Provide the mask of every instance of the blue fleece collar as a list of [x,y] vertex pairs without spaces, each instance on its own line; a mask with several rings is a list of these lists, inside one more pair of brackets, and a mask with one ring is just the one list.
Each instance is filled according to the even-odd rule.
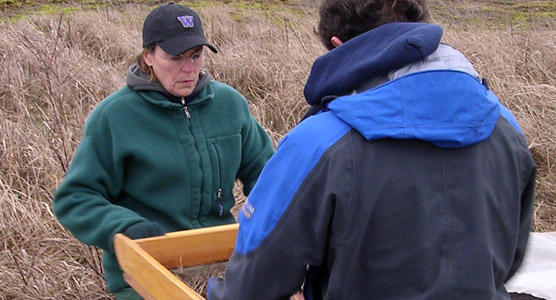
[[373,77],[398,69],[408,64],[421,61],[436,50],[440,42],[443,32],[440,26],[422,23],[389,23],[358,36],[320,57],[315,61],[305,87],[304,94],[308,103],[312,105],[318,104],[323,97],[332,95],[339,96],[350,94],[356,88]]

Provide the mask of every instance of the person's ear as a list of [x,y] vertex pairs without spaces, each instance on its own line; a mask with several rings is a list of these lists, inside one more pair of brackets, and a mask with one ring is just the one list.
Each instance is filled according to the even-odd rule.
[[150,67],[152,67],[152,58],[153,52],[145,51],[143,51],[142,56],[143,54],[143,59],[146,65]]
[[336,47],[338,47],[343,44],[343,41],[339,38],[337,36],[333,36],[331,39],[331,43]]

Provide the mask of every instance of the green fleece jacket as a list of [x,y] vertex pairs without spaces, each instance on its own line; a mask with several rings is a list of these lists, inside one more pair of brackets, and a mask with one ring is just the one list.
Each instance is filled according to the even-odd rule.
[[115,293],[126,286],[114,255],[113,237],[131,225],[139,222],[150,221],[158,222],[167,232],[233,223],[235,219],[230,210],[235,202],[232,191],[236,178],[243,183],[245,196],[252,189],[265,163],[273,153],[272,143],[266,132],[250,113],[246,99],[235,90],[225,84],[210,80],[210,74],[204,73],[199,81],[202,85],[195,98],[186,105],[169,101],[161,92],[161,85],[150,83],[133,67],[128,72],[127,86],[104,99],[91,113],[85,125],[83,137],[77,149],[65,178],[54,194],[54,209],[59,222],[83,243],[100,247],[103,251],[103,265],[108,288]]

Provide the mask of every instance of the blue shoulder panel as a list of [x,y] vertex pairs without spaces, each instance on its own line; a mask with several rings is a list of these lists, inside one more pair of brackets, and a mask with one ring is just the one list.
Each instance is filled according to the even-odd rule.
[[520,134],[524,135],[524,134],[519,125],[517,121],[509,109],[502,105],[501,104],[500,115],[508,121]]
[[240,227],[234,251],[239,254],[245,254],[257,248],[264,238],[273,230],[287,208],[299,187],[310,172],[321,158],[325,151],[348,132],[351,128],[330,112],[326,112],[308,118],[292,130],[280,143],[276,152],[266,164],[256,184],[239,213],[239,219]]
[[459,148],[483,141],[489,137],[500,115],[500,103],[494,94],[489,91],[472,76],[463,72],[447,70],[436,70],[416,73],[401,77],[376,88],[364,92],[360,94],[340,97],[330,103],[329,108],[341,119],[357,130],[369,140],[386,138],[401,139],[417,139],[427,141],[443,148]]

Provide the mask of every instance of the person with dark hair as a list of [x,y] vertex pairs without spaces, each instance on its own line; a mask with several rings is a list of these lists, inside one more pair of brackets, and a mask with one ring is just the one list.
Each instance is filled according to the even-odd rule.
[[118,233],[123,233],[133,239],[161,235],[167,232],[234,223],[236,219],[230,210],[235,203],[232,189],[237,178],[242,182],[244,195],[249,194],[266,162],[274,152],[272,143],[267,133],[250,113],[246,99],[234,89],[222,83],[212,80],[210,73],[203,68],[206,48],[216,53],[217,49],[206,40],[200,18],[196,12],[182,5],[169,3],[152,10],[145,20],[143,27],[143,50],[136,65],[131,66],[127,73],[126,86],[106,98],[92,111],[84,128],[84,133],[65,178],[54,195],[54,210],[61,224],[83,243],[103,248],[102,264],[109,290],[119,299],[142,299],[124,280],[113,250],[113,238]]
[[287,299],[302,286],[305,299],[377,300],[446,299],[509,299],[504,283],[517,271],[523,259],[531,223],[536,173],[536,167],[522,131],[509,110],[503,106],[462,53],[441,41],[443,28],[429,23],[429,12],[425,0],[324,0],[321,5],[318,32],[323,44],[331,50],[314,62],[304,90],[305,99],[312,107],[305,119],[281,140],[275,153],[265,166],[257,183],[240,211],[237,241],[224,278],[213,277],[208,280],[208,300],[237,299]]

